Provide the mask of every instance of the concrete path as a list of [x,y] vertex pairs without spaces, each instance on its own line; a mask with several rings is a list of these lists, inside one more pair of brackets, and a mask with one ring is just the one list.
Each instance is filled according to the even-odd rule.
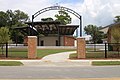
[[68,52],[63,52],[50,55],[44,57],[40,60],[47,62],[65,62],[69,60],[69,55],[73,53],[76,53],[76,51],[72,51]]

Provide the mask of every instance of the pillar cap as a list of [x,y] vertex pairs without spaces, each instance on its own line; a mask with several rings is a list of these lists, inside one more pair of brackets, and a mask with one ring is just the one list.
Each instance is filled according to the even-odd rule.
[[84,37],[83,37],[78,37],[76,38],[85,39]]
[[37,36],[28,36],[28,38],[37,38]]

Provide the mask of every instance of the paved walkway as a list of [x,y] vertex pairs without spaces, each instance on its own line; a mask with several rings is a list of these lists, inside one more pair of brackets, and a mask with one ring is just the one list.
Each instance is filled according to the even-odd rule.
[[110,59],[106,60],[108,59],[104,60],[95,60],[97,59],[93,60],[89,60],[85,59],[81,60],[71,60],[69,59],[69,55],[73,53],[76,53],[76,51],[69,51],[71,52],[66,52],[58,53],[50,55],[44,57],[40,60],[0,60],[1,61],[18,61],[22,62],[25,66],[45,66],[50,67],[48,66],[52,67],[51,66],[55,67],[59,66],[60,67],[64,67],[79,66],[91,66],[92,61],[120,61],[120,59]]
[[73,53],[76,53],[76,51],[72,51],[68,52],[63,52],[50,55],[44,57],[40,60],[47,62],[64,62],[69,61],[69,55]]
[[[40,60],[5,60],[8,61],[21,61],[24,65],[25,66],[41,66],[52,67],[50,66],[55,67],[65,67],[80,66],[86,66],[87,64],[87,66],[92,64],[89,63],[92,63],[88,60],[71,60],[69,59],[69,55],[73,53],[76,53],[76,51],[71,51],[69,52],[63,52],[50,55],[44,57]],[[5,61],[4,59],[3,61]]]

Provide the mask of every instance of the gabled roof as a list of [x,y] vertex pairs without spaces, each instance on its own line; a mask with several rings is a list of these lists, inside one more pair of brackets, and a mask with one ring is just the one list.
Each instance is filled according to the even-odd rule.
[[98,31],[104,32],[105,35],[108,31],[109,27],[106,27],[101,29]]
[[120,22],[116,22],[118,23],[114,23],[106,26],[106,27],[110,27],[120,25]]
[[110,27],[119,26],[120,26],[120,22],[116,22],[118,23],[115,23],[108,25],[104,27],[99,31],[101,31],[105,33],[107,33]]

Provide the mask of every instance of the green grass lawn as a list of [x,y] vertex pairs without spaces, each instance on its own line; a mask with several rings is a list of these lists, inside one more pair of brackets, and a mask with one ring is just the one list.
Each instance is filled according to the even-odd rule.
[[[89,58],[87,59],[92,58],[96,59],[99,58],[104,58],[104,52],[94,52],[90,53],[86,53],[86,58]],[[70,54],[70,59],[77,59],[77,53],[72,53],[74,54]]]
[[[91,49],[85,49],[87,50],[86,54],[86,58],[89,59],[101,59],[105,58],[105,52],[103,51],[94,51]],[[120,58],[120,56],[117,51],[110,51],[107,53],[107,57],[110,58]],[[77,59],[77,53],[74,53],[70,55],[70,59]]]
[[[26,59],[27,57],[27,49],[25,48],[10,48],[8,54],[8,58],[12,58],[15,59],[13,58],[20,59]],[[76,49],[37,49],[37,58],[41,58],[47,55],[53,54],[61,52],[73,51]],[[3,53],[1,52],[0,52],[1,55]],[[4,51],[4,55],[5,57],[5,53]]]
[[[13,58],[18,59],[27,59],[27,48],[9,48],[8,57],[8,58],[12,58],[15,59]],[[45,56],[47,55],[63,52],[74,51],[77,49],[37,49],[37,58],[40,59]],[[86,58],[91,59],[91,58],[94,59],[99,59],[102,58],[100,59],[106,58],[104,56],[104,54],[105,56],[104,51],[95,51],[94,53],[93,49],[88,49],[90,48],[86,49],[87,50],[86,57]],[[115,58],[117,58],[115,57],[119,55],[118,52],[111,51],[113,52],[109,52],[108,55],[108,56],[112,58],[112,57]],[[70,59],[77,59],[77,54],[75,53],[70,55]],[[1,56],[4,56],[3,57],[4,59],[5,57],[5,49],[4,51],[4,55],[2,55],[1,55],[2,53],[0,49],[0,58],[2,58]],[[118,58],[120,58],[119,56]]]
[[94,66],[101,66],[114,65],[120,65],[120,61],[93,61],[92,64]]
[[24,64],[18,61],[0,61],[0,66],[22,66]]
[[37,57],[40,58],[41,58],[47,55],[58,53],[63,52],[74,51],[76,49],[38,49],[37,52]]
[[17,59],[22,58],[27,58],[27,49],[25,48],[9,48],[8,55],[10,58],[19,58]]

